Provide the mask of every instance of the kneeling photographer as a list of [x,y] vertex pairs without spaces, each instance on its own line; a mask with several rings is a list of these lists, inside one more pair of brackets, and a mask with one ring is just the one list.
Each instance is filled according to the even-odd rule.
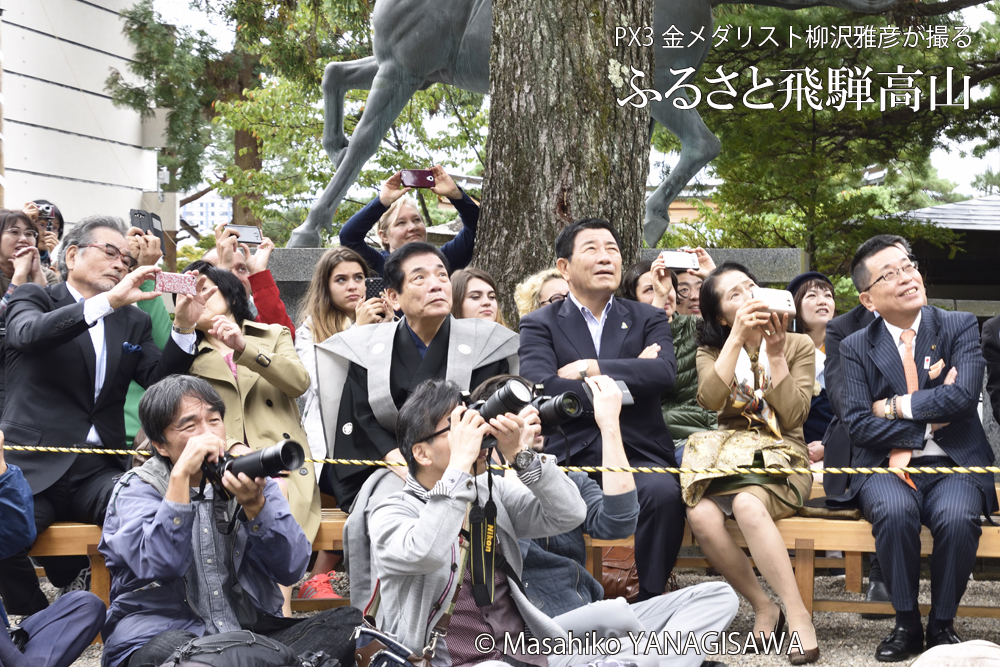
[[[302,447],[290,440],[256,453],[239,443],[228,450],[241,458],[228,459],[224,402],[206,380],[173,374],[148,389],[139,405],[139,419],[154,448],[153,458],[121,477],[113,492],[99,547],[112,577],[111,603],[104,632],[103,667],[157,666],[203,654],[215,654],[204,662],[215,665],[285,666],[303,664],[295,655],[321,652],[342,661],[351,659],[350,635],[360,619],[357,612],[347,608],[328,610],[307,619],[284,618],[281,614],[282,596],[278,584],[293,586],[305,572],[312,549],[271,476],[302,464]],[[313,656],[310,664],[326,666],[325,658]],[[201,637],[213,635],[210,647]]]

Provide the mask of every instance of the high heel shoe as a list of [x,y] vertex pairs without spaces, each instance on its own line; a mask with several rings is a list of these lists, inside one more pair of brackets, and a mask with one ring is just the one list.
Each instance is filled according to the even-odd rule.
[[792,665],[801,665],[814,663],[818,661],[820,653],[819,647],[818,646],[811,649],[807,649],[804,653],[796,652],[795,653],[789,652],[789,660]]
[[[779,641],[786,625],[786,621],[783,609],[779,605],[779,615],[772,633],[772,637],[771,641]],[[751,632],[751,638],[749,643],[755,647],[755,651],[758,655],[766,650],[766,646],[763,647],[758,644],[760,638],[758,634]]]

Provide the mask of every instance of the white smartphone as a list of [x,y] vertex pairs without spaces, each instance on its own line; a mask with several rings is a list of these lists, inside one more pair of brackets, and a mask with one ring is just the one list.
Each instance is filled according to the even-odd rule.
[[796,314],[793,296],[789,291],[785,290],[774,289],[758,287],[754,287],[752,294],[754,299],[757,299],[766,304],[768,313],[777,313],[780,315],[788,314],[790,318],[794,318]]
[[685,271],[689,269],[697,270],[700,268],[696,254],[682,251],[668,250],[663,250],[660,254],[664,259],[665,267],[677,271]]

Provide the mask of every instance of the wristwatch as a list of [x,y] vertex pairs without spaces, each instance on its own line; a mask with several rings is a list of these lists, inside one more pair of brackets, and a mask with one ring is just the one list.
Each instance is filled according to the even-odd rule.
[[896,420],[896,415],[894,407],[895,396],[891,399],[886,399],[884,406],[884,417],[888,420]]
[[581,360],[577,362],[577,369],[580,375],[581,380],[585,379],[588,375],[589,363],[587,360]]
[[536,457],[536,452],[531,449],[525,449],[518,453],[510,463],[512,469],[513,469],[517,472],[521,472],[528,468],[532,464]]

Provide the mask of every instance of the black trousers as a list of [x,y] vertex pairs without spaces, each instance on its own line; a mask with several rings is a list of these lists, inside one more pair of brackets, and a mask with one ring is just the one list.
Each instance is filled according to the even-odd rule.
[[[353,638],[354,628],[362,622],[360,612],[352,607],[341,607],[325,610],[311,617],[302,619],[275,619],[282,628],[256,632],[291,648],[297,655],[322,651],[340,661],[341,665],[349,664],[353,659],[354,642]],[[127,663],[127,667],[158,667],[167,661],[174,652],[196,636],[190,632],[173,630],[155,636],[141,648],[132,654]]]
[[[105,514],[116,480],[124,472],[115,457],[104,455],[78,455],[70,470],[52,486],[33,497],[36,530],[40,534],[55,522],[64,521],[103,525]],[[46,608],[49,603],[40,588],[34,569],[27,555],[29,548],[0,561],[0,595],[9,614],[29,615]],[[52,585],[58,588],[69,585],[89,561],[86,556],[38,558]]]
[[[947,622],[955,617],[974,565],[981,529],[980,516],[984,509],[983,492],[973,477],[966,474],[922,474],[912,475],[916,491],[894,474],[873,474],[862,486],[858,495],[865,518],[871,523],[879,562],[895,609],[899,612],[916,610],[920,565],[920,524],[927,525],[934,539],[934,550],[931,562],[932,618]],[[915,466],[955,466],[948,457],[924,457],[913,461]]]
[[[682,499],[678,477],[672,474],[660,473],[638,473],[634,475],[640,509],[635,535],[635,560],[639,583],[638,601],[642,601],[663,594],[678,555],[683,539],[685,520],[685,505]],[[590,447],[587,451],[574,454],[571,458],[571,465],[592,466],[601,466],[601,450],[599,439],[594,447]],[[643,462],[629,462],[633,465],[656,465]]]

